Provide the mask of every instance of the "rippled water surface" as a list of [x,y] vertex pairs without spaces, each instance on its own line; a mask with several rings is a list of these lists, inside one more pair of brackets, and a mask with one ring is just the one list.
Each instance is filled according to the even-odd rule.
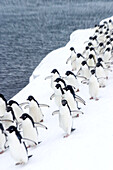
[[19,92],[22,88],[28,84],[29,78],[33,71],[36,67],[41,61],[49,52],[65,45],[69,41],[69,37],[72,32],[77,29],[93,27],[97,24],[103,19],[109,17],[113,15],[113,1],[97,0],[98,1],[86,0],[87,1],[81,0],[4,0],[0,0],[0,93],[3,93],[6,98],[9,99]]

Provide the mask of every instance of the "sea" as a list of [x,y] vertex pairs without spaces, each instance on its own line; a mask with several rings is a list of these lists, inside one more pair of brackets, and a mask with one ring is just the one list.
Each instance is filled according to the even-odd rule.
[[54,50],[64,46],[67,44],[70,38],[70,34],[74,31],[78,29],[82,29],[93,28],[97,24],[103,19],[113,16],[113,0],[0,0],[0,92],[4,95],[7,100],[11,99],[14,96],[23,88],[29,83],[29,78],[34,70],[39,64],[44,57],[49,53]]

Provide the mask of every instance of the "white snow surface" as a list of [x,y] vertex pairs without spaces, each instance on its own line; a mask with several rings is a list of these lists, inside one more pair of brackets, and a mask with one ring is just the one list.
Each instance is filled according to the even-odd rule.
[[69,50],[71,46],[75,47],[76,51],[79,52],[83,51],[84,47],[84,42],[88,40],[89,36],[93,35],[95,29],[86,29],[84,30],[78,30],[72,33],[70,37],[70,41],[66,45],[66,46],[51,52],[51,53],[46,56],[35,70],[30,78],[30,83],[15,96],[14,95],[13,99],[20,103],[25,102],[29,95],[33,95],[41,105],[42,103],[50,105],[50,108],[42,108],[44,116],[44,120],[43,124],[47,126],[48,130],[43,129],[39,128],[39,141],[43,141],[35,148],[28,148],[29,154],[34,156],[30,159],[26,165],[15,166],[15,162],[10,155],[9,150],[8,150],[0,156],[0,170],[13,170],[17,169],[26,170],[82,170],[113,170],[113,72],[111,72],[107,81],[107,86],[104,88],[100,88],[98,101],[93,100],[89,100],[88,86],[80,83],[80,92],[76,93],[79,95],[86,101],[86,106],[81,104],[81,110],[85,113],[74,119],[74,127],[77,129],[67,138],[63,138],[64,134],[63,130],[59,126],[58,115],[52,116],[52,112],[58,109],[55,104],[54,100],[50,101],[50,96],[52,95],[53,91],[50,86],[50,80],[45,80],[45,77],[49,76],[53,68],[57,68],[60,73],[62,77],[67,70],[71,70],[70,64],[66,64],[66,60],[70,55],[70,50]]

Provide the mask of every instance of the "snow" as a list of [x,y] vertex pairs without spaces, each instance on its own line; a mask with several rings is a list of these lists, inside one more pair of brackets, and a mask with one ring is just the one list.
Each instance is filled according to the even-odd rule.
[[84,46],[84,42],[88,40],[89,36],[90,36],[94,33],[94,29],[87,29],[85,30],[78,30],[72,33],[70,37],[70,41],[66,45],[66,46],[59,49],[53,51],[45,57],[39,65],[34,71],[30,78],[30,83],[15,96],[14,95],[13,99],[20,103],[25,101],[29,95],[33,95],[41,105],[42,103],[50,105],[50,108],[42,108],[44,116],[44,122],[43,124],[47,126],[48,130],[43,129],[39,128],[39,141],[43,141],[35,148],[29,148],[29,155],[33,154],[33,156],[26,165],[15,166],[15,162],[10,155],[9,150],[4,153],[0,156],[0,162],[2,170],[16,170],[14,169],[29,170],[32,168],[34,170],[84,170],[113,170],[113,93],[113,73],[111,72],[107,81],[107,85],[105,88],[101,88],[99,92],[99,101],[89,100],[88,86],[80,83],[80,92],[76,93],[79,95],[86,101],[86,106],[81,104],[81,110],[85,113],[74,119],[74,127],[77,129],[67,138],[63,138],[64,134],[63,130],[59,127],[58,120],[58,115],[52,116],[52,112],[58,109],[54,102],[54,100],[50,101],[50,97],[53,92],[50,86],[50,80],[45,80],[45,77],[49,76],[52,69],[57,68],[61,75],[64,76],[64,74],[67,70],[71,70],[70,64],[66,65],[66,59],[70,56],[70,52],[69,47],[74,46],[77,52],[83,51]]

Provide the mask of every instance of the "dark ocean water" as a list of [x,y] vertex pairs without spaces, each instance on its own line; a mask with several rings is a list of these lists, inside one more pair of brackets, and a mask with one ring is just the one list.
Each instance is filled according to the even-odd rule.
[[72,32],[77,29],[82,29],[92,27],[97,24],[103,19],[109,17],[113,15],[113,0],[80,0],[0,0],[0,93],[3,93],[6,98],[9,99],[12,97],[28,84],[29,78],[33,71],[36,67],[41,61],[49,52],[65,45],[69,41],[69,37]]

